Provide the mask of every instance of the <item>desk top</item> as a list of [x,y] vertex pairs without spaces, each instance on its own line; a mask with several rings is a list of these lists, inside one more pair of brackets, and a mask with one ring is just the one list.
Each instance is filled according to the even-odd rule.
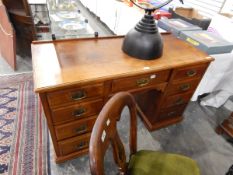
[[39,41],[32,44],[32,58],[34,75],[35,91],[38,92],[44,92],[66,87],[74,85],[78,83],[83,85],[87,82],[96,82],[134,75],[153,72],[163,70],[199,63],[209,62],[213,59],[203,52],[184,42],[168,34],[163,35],[164,45],[163,55],[161,58],[153,60],[140,60],[126,55],[121,49],[123,38],[122,36],[113,37],[93,38],[66,40],[60,40],[48,42]]

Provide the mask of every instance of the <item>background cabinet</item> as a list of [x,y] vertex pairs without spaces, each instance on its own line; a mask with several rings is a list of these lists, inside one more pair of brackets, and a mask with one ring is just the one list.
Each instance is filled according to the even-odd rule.
[[10,20],[9,19],[8,15],[7,10],[4,5],[3,5],[1,0],[0,1],[0,14],[1,18],[0,25],[0,53],[3,57],[14,70],[16,69],[16,40],[15,31]]
[[16,0],[18,1],[12,0],[2,0],[4,5],[6,6],[10,19],[13,25],[16,32],[16,51],[19,55],[24,56],[30,56],[31,54],[30,46],[32,41],[37,39],[36,38],[36,34],[34,24],[32,17],[32,14],[28,3],[27,0]]

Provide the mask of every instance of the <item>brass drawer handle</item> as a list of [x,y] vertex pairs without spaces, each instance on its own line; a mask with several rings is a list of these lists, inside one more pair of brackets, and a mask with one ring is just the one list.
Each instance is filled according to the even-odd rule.
[[188,77],[192,77],[196,75],[197,73],[197,71],[195,70],[188,70],[186,73]]
[[185,91],[189,90],[191,86],[189,85],[191,84],[184,84],[180,86],[180,90]]
[[76,117],[79,117],[85,114],[86,110],[85,108],[81,107],[80,108],[73,111],[72,115]]
[[87,124],[83,125],[77,128],[75,128],[75,133],[80,134],[81,134],[87,131],[87,125],[85,125]]
[[169,117],[170,117],[176,114],[178,112],[175,111],[171,111],[173,112],[170,112],[166,115]]
[[76,149],[79,150],[80,150],[87,146],[88,143],[85,141],[81,141],[77,146],[76,144]]
[[175,105],[180,105],[185,103],[185,100],[184,99],[180,97],[180,98],[177,99],[175,103]]
[[149,85],[149,78],[140,78],[142,79],[138,79],[137,82],[136,80],[137,86],[142,87],[147,85],[148,83]]
[[74,101],[80,100],[86,98],[86,92],[82,90],[77,92],[76,92],[71,95],[72,100],[76,100]]

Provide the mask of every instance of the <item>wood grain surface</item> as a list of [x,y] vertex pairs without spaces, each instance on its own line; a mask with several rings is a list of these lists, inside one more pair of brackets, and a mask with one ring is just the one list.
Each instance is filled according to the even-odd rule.
[[52,90],[60,87],[93,81],[96,82],[110,79],[114,77],[117,78],[140,74],[146,72],[151,73],[149,72],[164,70],[194,63],[203,63],[212,60],[207,54],[180,40],[168,34],[162,36],[164,41],[164,48],[163,55],[161,58],[154,60],[140,60],[126,55],[121,49],[123,37],[109,37],[94,39],[83,39],[63,40],[51,42],[34,42],[32,45],[32,52],[34,76],[35,90],[37,92]]

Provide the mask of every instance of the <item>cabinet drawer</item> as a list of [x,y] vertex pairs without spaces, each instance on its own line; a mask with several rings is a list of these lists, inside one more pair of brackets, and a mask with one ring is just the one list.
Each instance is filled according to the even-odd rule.
[[130,90],[147,86],[149,86],[160,83],[168,81],[169,73],[170,75],[170,70],[165,70],[167,71],[163,71],[147,74],[133,77],[118,79],[119,80],[114,80],[112,86],[112,92],[115,92],[125,90]]
[[193,92],[187,92],[189,93],[185,93],[171,96],[166,97],[164,102],[162,106],[162,108],[166,108],[180,105],[187,103],[188,103],[193,94]]
[[184,104],[179,106],[173,107],[172,107],[164,109],[159,113],[158,118],[157,120],[160,121],[165,120],[176,117],[181,116],[183,113],[187,104]]
[[57,140],[60,140],[68,138],[75,136],[84,134],[85,133],[91,132],[96,119],[96,116],[88,118],[87,119],[83,119],[78,121],[72,122],[65,124],[57,126],[55,126],[55,130],[57,138]]
[[67,139],[63,141],[58,142],[59,148],[61,155],[64,155],[62,156],[75,152],[80,151],[84,149],[88,148],[89,144],[89,140],[90,140],[91,133],[86,133],[88,134],[85,134],[81,136],[74,137],[69,139]]
[[174,73],[174,77],[173,80],[179,80],[190,79],[195,78],[202,77],[202,75],[203,75],[205,71],[208,66],[208,64],[201,64],[203,65],[199,65],[187,67],[176,69]]
[[69,103],[75,103],[80,102],[86,99],[89,99],[95,97],[99,97],[103,95],[103,84],[95,84],[97,85],[85,86],[83,87],[70,89],[64,90],[48,93],[47,98],[48,96],[48,101],[50,105],[51,106],[64,105],[62,104]]
[[197,79],[195,80],[191,80],[179,82],[172,82],[172,84],[170,84],[167,91],[168,91],[167,94],[168,95],[172,95],[180,93],[191,92],[193,92],[196,88],[197,87],[200,80],[201,79]]
[[55,125],[61,123],[73,120],[81,119],[86,117],[95,115],[99,113],[102,108],[103,105],[103,101],[101,100],[97,100],[93,101],[84,103],[80,103],[66,107],[59,108],[55,109],[52,110],[52,118],[53,122]]

